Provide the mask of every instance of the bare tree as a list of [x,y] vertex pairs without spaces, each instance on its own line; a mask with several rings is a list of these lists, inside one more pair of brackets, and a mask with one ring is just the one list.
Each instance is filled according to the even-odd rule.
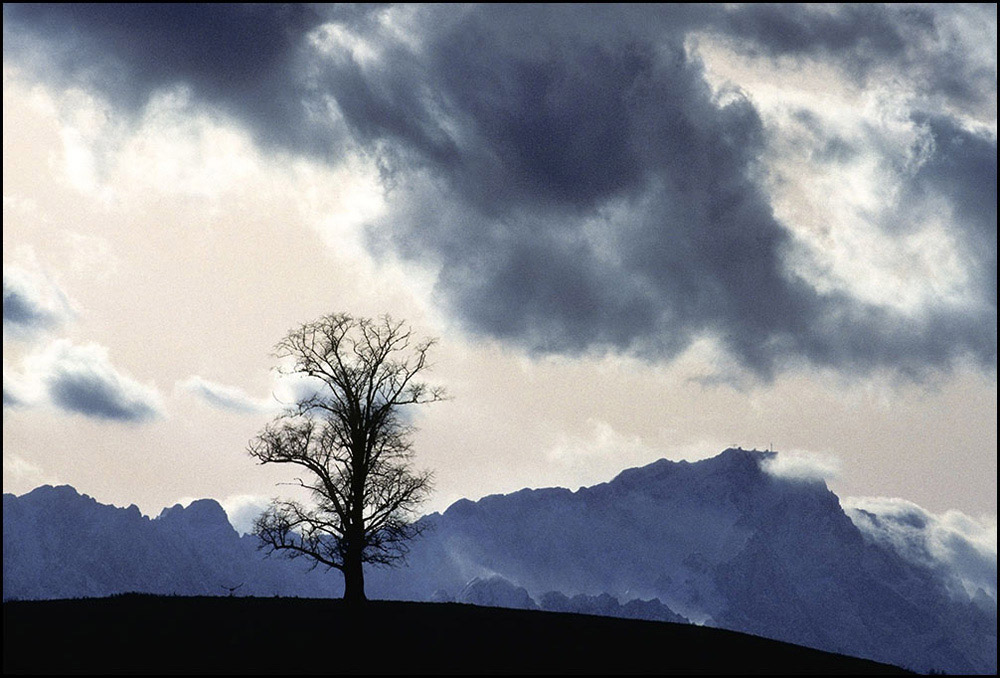
[[294,464],[308,470],[307,480],[295,479],[297,484],[311,492],[312,505],[277,498],[255,522],[254,530],[269,553],[280,551],[293,558],[302,557],[343,572],[345,601],[365,601],[363,564],[392,565],[406,556],[409,541],[420,533],[422,527],[414,522],[416,508],[429,492],[431,473],[412,471],[412,428],[403,416],[404,407],[443,400],[444,391],[416,379],[428,365],[427,354],[435,341],[416,339],[409,327],[386,316],[375,320],[334,313],[292,330],[275,348],[276,357],[286,362],[282,372],[309,377],[320,388],[292,404],[249,443],[248,452],[261,463]]

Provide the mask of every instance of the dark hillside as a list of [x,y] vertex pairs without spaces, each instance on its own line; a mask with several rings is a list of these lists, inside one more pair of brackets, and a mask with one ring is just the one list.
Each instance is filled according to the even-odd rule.
[[339,600],[275,598],[198,598],[127,595],[100,599],[4,602],[4,673],[583,673],[880,674],[904,672],[895,667],[718,629],[687,625],[453,604],[372,601],[354,618]]

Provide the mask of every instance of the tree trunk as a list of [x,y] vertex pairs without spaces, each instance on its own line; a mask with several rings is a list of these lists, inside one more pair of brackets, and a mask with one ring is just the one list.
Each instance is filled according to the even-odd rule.
[[364,471],[366,440],[359,426],[352,438],[351,466],[353,471],[351,489],[351,511],[350,522],[346,531],[347,545],[343,570],[345,582],[344,600],[349,603],[359,604],[365,601],[363,564],[365,544],[364,540],[365,475]]
[[349,549],[344,565],[343,571],[345,584],[344,593],[344,601],[351,603],[361,603],[365,601],[366,597],[364,589],[364,573],[363,568],[362,553],[360,549]]

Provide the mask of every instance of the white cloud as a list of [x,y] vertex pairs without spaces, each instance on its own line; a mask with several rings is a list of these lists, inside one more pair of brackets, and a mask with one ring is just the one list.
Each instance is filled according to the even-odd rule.
[[194,375],[183,381],[177,382],[176,388],[192,393],[215,408],[251,414],[277,414],[291,406],[322,393],[327,387],[320,379],[296,373],[285,373],[275,370],[270,396],[258,398],[237,387],[219,383]]
[[177,388],[190,392],[215,408],[251,414],[272,412],[278,410],[278,404],[270,399],[256,399],[238,387],[230,386],[207,380],[196,374],[183,381],[177,383]]
[[547,456],[555,462],[570,465],[580,462],[591,461],[596,458],[603,458],[619,456],[650,456],[654,451],[646,445],[641,437],[622,434],[605,421],[589,418],[583,430],[574,435],[561,433],[554,444],[547,451]]
[[840,460],[835,456],[800,450],[790,450],[777,453],[772,457],[765,460],[761,465],[764,471],[775,477],[791,480],[811,482],[828,481],[838,478],[840,471]]
[[38,384],[27,380],[21,375],[9,369],[5,361],[3,377],[3,409],[27,407],[37,404],[43,394],[39,392]]
[[328,387],[321,379],[298,373],[284,373],[279,370],[275,372],[275,379],[272,393],[272,397],[279,408],[283,408],[304,401],[328,391]]
[[270,503],[268,498],[260,495],[242,494],[238,495],[230,495],[219,501],[226,512],[230,522],[239,534],[248,534],[252,532],[253,522]]
[[215,116],[201,112],[193,107],[191,91],[183,86],[158,92],[147,105],[139,128],[123,140],[121,148],[112,149],[118,153],[106,159],[112,161],[114,174],[102,178],[109,189],[116,179],[129,188],[144,187],[157,193],[209,198],[238,189],[261,169],[261,158],[254,148],[248,134],[238,128],[225,125]]
[[107,348],[94,343],[78,345],[67,339],[60,339],[52,342],[46,347],[29,355],[24,362],[24,370],[21,374],[4,372],[4,399],[6,404],[30,406],[51,405],[63,411],[97,419],[132,422],[148,421],[162,416],[163,410],[161,399],[155,385],[142,384],[114,367],[110,360]]
[[18,455],[4,453],[3,458],[3,475],[5,480],[14,484],[34,487],[45,484],[56,485],[60,483],[57,479],[47,473],[39,466]]
[[909,501],[897,498],[867,497],[847,497],[841,502],[852,521],[871,540],[894,550],[907,560],[929,567],[938,572],[954,595],[965,595],[972,599],[984,593],[996,601],[997,591],[997,520],[995,515],[975,519],[957,510],[950,510],[940,514],[934,514]]

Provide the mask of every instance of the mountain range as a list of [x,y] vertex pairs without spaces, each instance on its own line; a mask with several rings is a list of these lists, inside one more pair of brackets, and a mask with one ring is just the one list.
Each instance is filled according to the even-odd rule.
[[[822,480],[781,476],[768,470],[775,453],[731,449],[699,462],[663,461],[624,471],[609,482],[573,491],[561,488],[537,489],[456,502],[443,512],[422,517],[427,529],[413,545],[406,568],[368,570],[367,591],[372,598],[448,601],[694,623],[729,629],[925,671],[996,673],[995,555],[992,591],[955,586],[930,563],[907,557],[868,529],[880,516],[844,506]],[[168,508],[155,518],[144,517],[137,507],[119,508],[102,504],[68,486],[44,486],[22,496],[3,495],[3,594],[4,600],[101,596],[124,592],[175,594],[328,597],[341,594],[340,574],[276,556],[264,559],[253,536],[237,534],[219,503],[207,499]]]

